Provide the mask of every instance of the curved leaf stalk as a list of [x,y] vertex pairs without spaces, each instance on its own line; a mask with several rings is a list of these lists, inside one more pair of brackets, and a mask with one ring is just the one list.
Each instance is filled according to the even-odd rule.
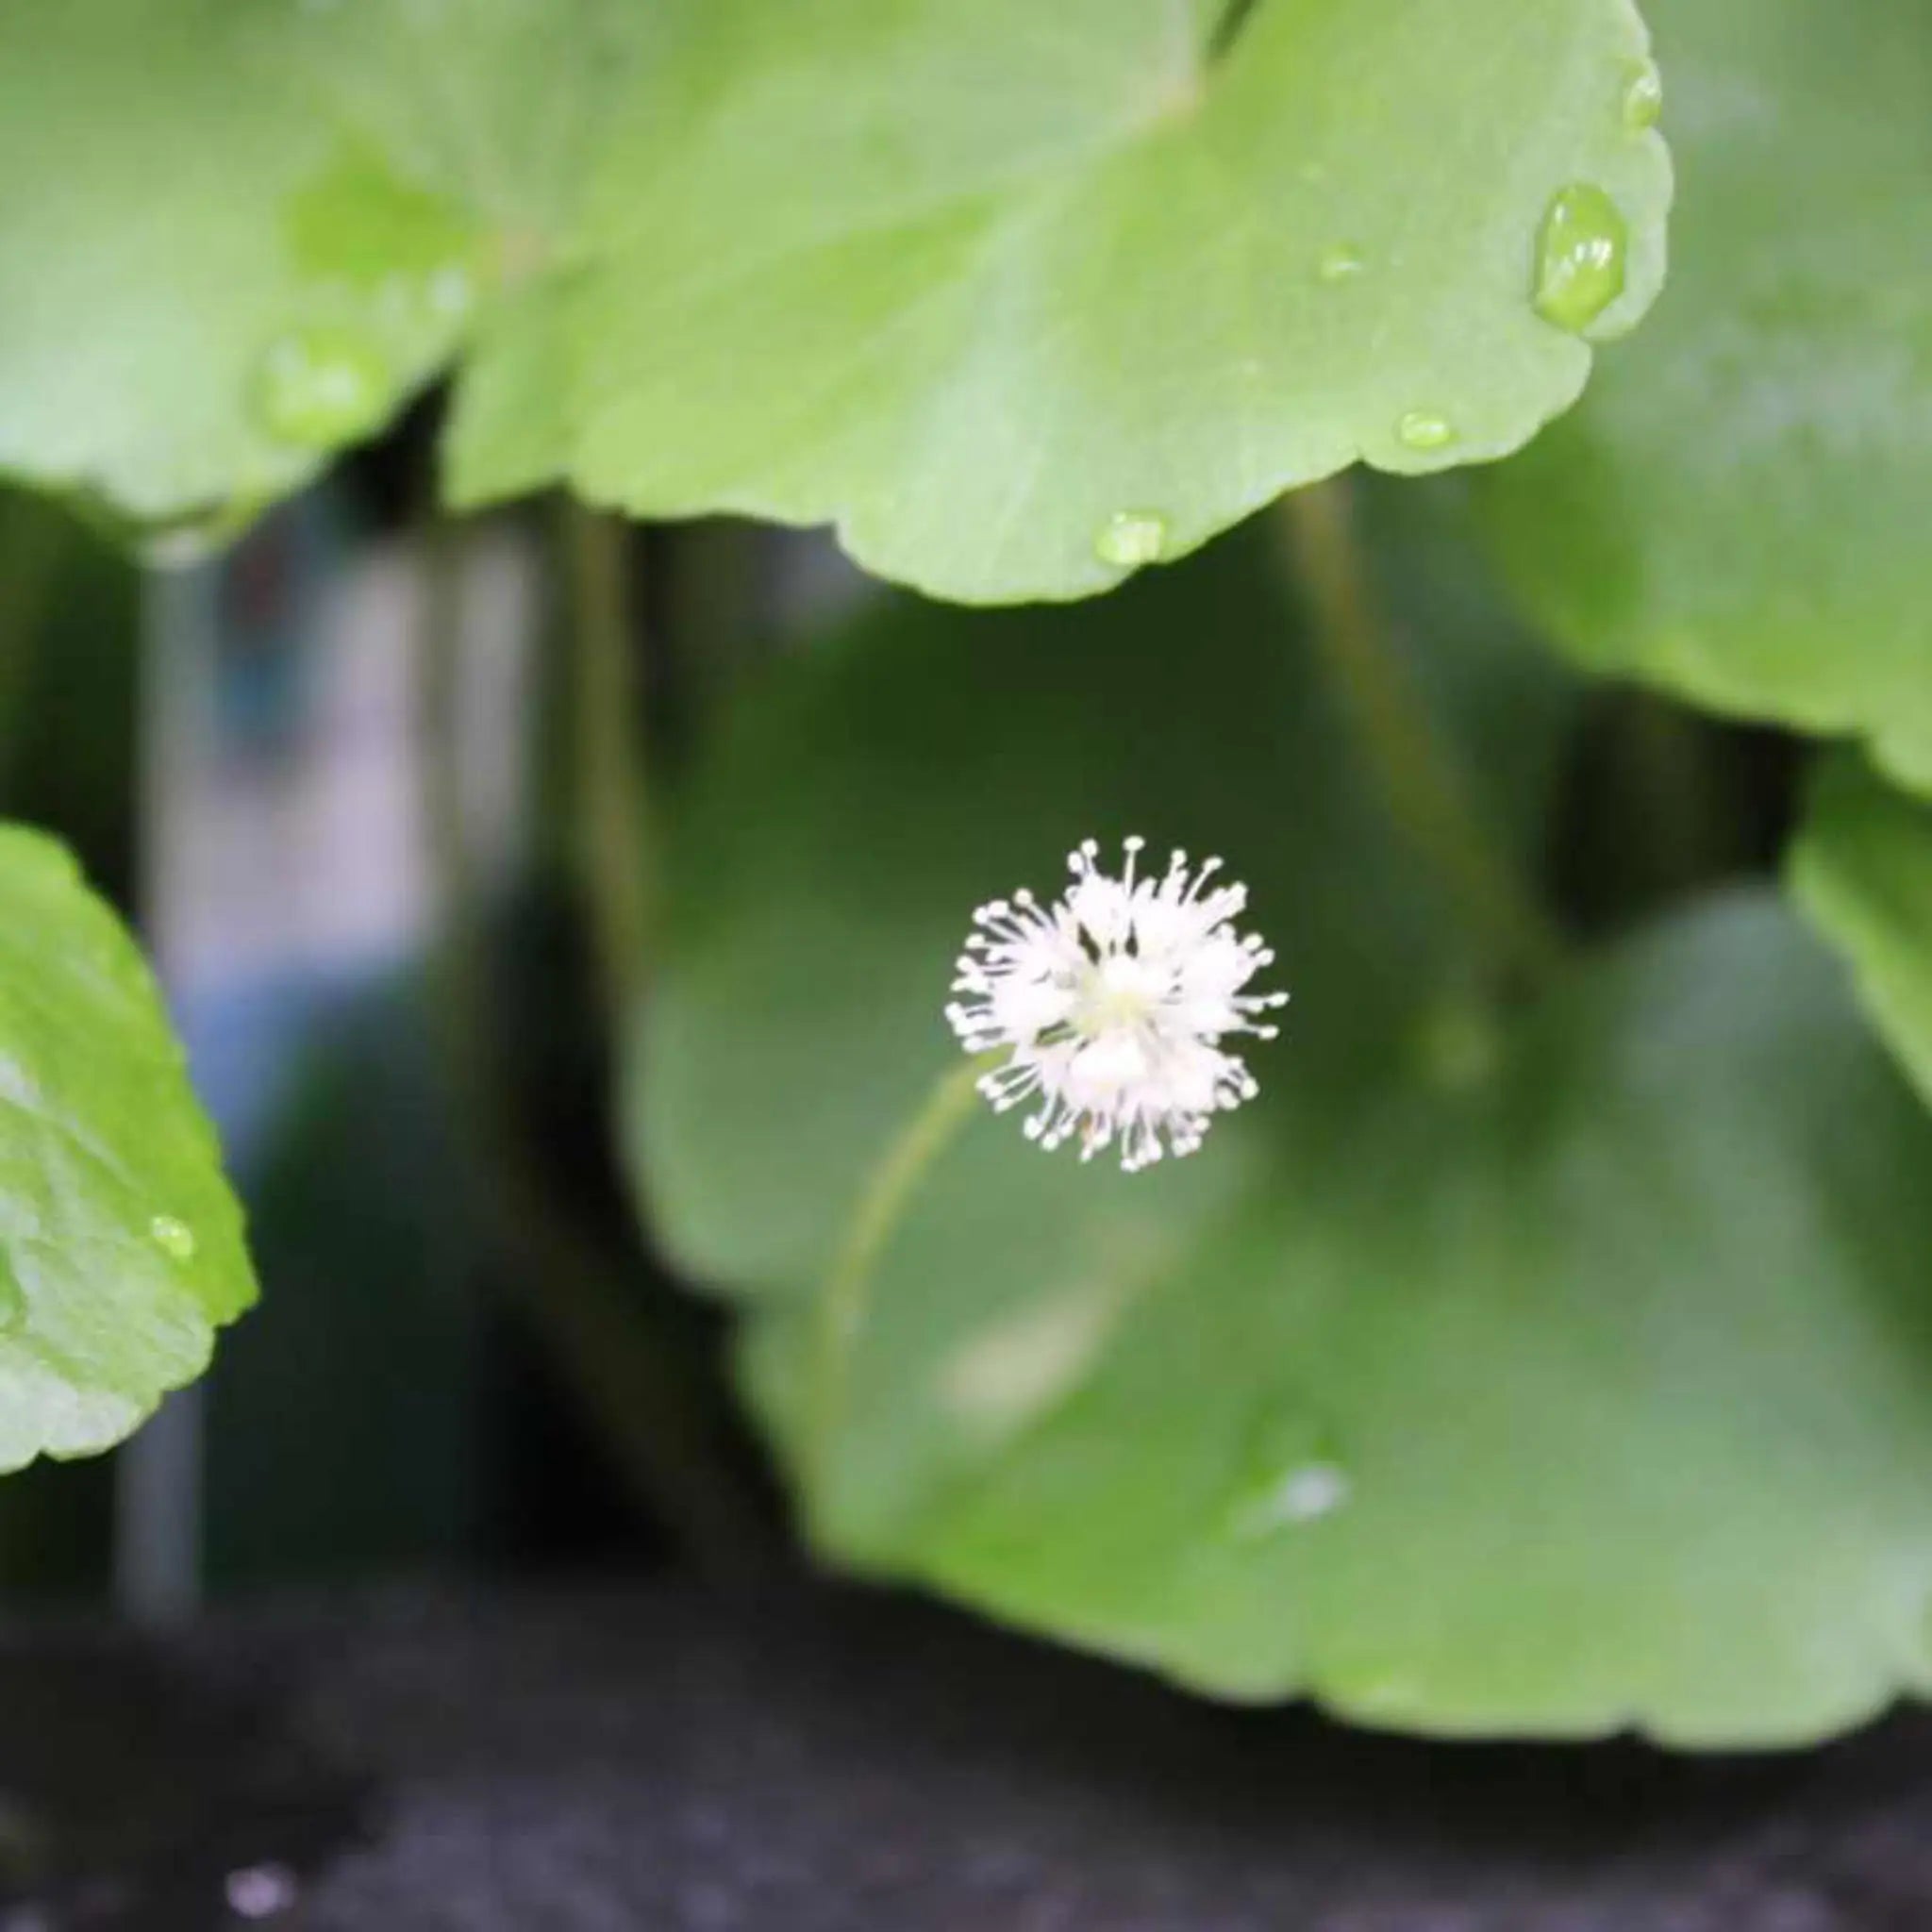
[[858,1198],[842,1241],[812,1308],[805,1445],[807,1513],[821,1516],[828,1501],[838,1437],[846,1418],[852,1358],[865,1325],[877,1262],[924,1175],[976,1108],[977,1083],[989,1061],[984,1057],[967,1059],[944,1074],[873,1170]]
[[1561,968],[1569,949],[1565,936],[1522,879],[1480,816],[1465,776],[1397,658],[1373,597],[1353,527],[1345,482],[1333,480],[1285,496],[1281,515],[1298,580],[1312,608],[1314,640],[1393,822],[1408,842],[1438,873],[1502,972],[1534,987]]
[[1228,0],[1216,22],[1207,43],[1206,59],[1209,66],[1219,63],[1228,56],[1242,31],[1260,4],[1260,0]]
[[69,553],[65,530],[52,512],[17,513],[0,522],[0,585],[6,586],[6,598],[0,602],[0,786],[9,780],[23,732],[22,706],[31,685],[59,574]]
[[565,504],[563,540],[573,591],[572,724],[575,791],[573,815],[580,899],[590,928],[610,1041],[624,1040],[647,979],[655,927],[656,840],[644,763],[641,697],[628,597],[626,527],[619,519],[569,499]]

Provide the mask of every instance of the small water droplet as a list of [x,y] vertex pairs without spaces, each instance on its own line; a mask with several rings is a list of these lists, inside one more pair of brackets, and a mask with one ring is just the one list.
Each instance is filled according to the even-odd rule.
[[1242,1541],[1260,1539],[1327,1517],[1349,1504],[1354,1482],[1313,1416],[1302,1407],[1292,1407],[1263,1415],[1250,1433],[1223,1520],[1226,1534]]
[[192,1229],[183,1221],[169,1215],[157,1215],[150,1220],[148,1230],[151,1239],[170,1257],[176,1261],[185,1262],[192,1258],[197,1249],[197,1241]]
[[1623,116],[1625,126],[1633,133],[1642,133],[1656,126],[1660,119],[1663,107],[1663,88],[1661,76],[1655,63],[1645,60],[1634,70],[1625,89],[1623,104]]
[[1283,1523],[1303,1523],[1314,1521],[1345,1506],[1353,1489],[1347,1472],[1331,1463],[1312,1462],[1287,1473],[1274,1494],[1275,1512]]
[[331,448],[368,433],[381,422],[391,394],[391,375],[381,350],[364,333],[348,326],[321,325],[303,327],[278,339],[264,355],[257,376],[256,409],[265,430],[281,441],[307,448]]
[[1575,334],[1587,329],[1624,291],[1628,236],[1626,221],[1608,193],[1591,183],[1571,184],[1557,194],[1546,214],[1538,246],[1534,303],[1537,312],[1551,324]]
[[1324,283],[1334,284],[1353,279],[1364,271],[1366,264],[1363,257],[1358,249],[1347,242],[1337,242],[1324,251],[1318,261],[1317,274]]
[[1114,513],[1102,527],[1095,540],[1095,551],[1103,561],[1124,568],[1135,568],[1160,560],[1168,536],[1166,520],[1156,512],[1124,510]]
[[1405,446],[1418,452],[1437,451],[1448,447],[1457,441],[1457,432],[1447,418],[1437,412],[1426,410],[1412,410],[1403,416],[1397,425],[1397,436]]
[[69,499],[83,517],[123,547],[138,555],[142,561],[158,568],[177,568],[208,559],[230,544],[261,510],[263,502],[244,492],[229,503],[175,516],[153,518],[139,518],[86,488],[74,491]]

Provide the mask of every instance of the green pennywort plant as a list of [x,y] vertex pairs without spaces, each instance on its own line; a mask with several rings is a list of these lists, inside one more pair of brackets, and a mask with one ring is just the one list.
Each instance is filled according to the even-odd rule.
[[[1790,1741],[1848,1724],[1932,1675],[1932,1197],[1926,1074],[1932,732],[1924,532],[1932,510],[1932,21],[1890,0],[1657,0],[1649,29],[1631,0],[65,0],[0,21],[0,468],[113,521],[150,556],[211,545],[443,381],[442,493],[458,509],[554,487],[642,518],[724,512],[829,525],[868,571],[975,612],[897,595],[734,699],[649,823],[664,891],[639,885],[620,622],[600,596],[580,734],[596,791],[597,947],[609,1001],[636,1008],[625,1148],[659,1240],[738,1308],[744,1387],[821,1550],[1238,1698],[1306,1693],[1359,1719],[1440,1731],[1596,1732],[1636,1724],[1678,1742]],[[104,1446],[194,1367],[250,1291],[229,1204],[153,1009],[93,959],[125,944],[43,846],[20,834],[0,883],[31,914],[0,995],[0,1462]],[[957,1029],[1039,1082],[1042,1137],[1191,1144],[1212,1111],[1210,1156],[1134,1174],[1038,1159],[973,1103],[976,1066],[930,1093],[958,914],[1081,835],[1143,825],[1241,857],[1257,920],[1291,962],[1298,1022],[1260,1108],[1219,1042],[1258,1021],[1239,941],[1199,934],[1208,1006],[1168,1064],[1106,970],[1117,904],[1088,938],[1023,910],[969,955]],[[1790,874],[1811,937],[1762,876],[1762,786],[1685,714],[1606,691],[1612,678],[1791,732],[1846,737],[1811,788]]]

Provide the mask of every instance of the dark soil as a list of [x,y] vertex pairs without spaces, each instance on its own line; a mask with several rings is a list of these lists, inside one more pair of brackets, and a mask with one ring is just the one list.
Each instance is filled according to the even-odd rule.
[[230,1615],[169,1643],[48,1627],[0,1627],[0,1932],[178,1932],[259,1923],[309,1932],[1932,1932],[1932,1722],[1907,1716],[1824,1752],[1749,1759],[1675,1758],[1634,1743],[1570,1749],[1426,1745],[1339,1730],[1301,1711],[1234,1711],[915,1606],[854,1595],[781,1591],[749,1602],[663,1589],[563,1597],[390,1594]]

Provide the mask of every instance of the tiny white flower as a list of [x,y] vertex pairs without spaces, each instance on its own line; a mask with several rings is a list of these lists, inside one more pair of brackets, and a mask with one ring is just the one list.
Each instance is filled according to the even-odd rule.
[[1278,1028],[1255,1017],[1287,1003],[1287,995],[1242,991],[1274,957],[1259,938],[1238,936],[1231,923],[1247,904],[1244,886],[1215,883],[1222,860],[1210,858],[1196,869],[1176,850],[1163,877],[1135,876],[1142,839],[1130,838],[1119,879],[1099,871],[1097,843],[1089,839],[1068,859],[1074,881],[1060,900],[1043,907],[1025,890],[978,908],[952,989],[966,997],[946,1007],[946,1016],[968,1053],[1008,1050],[1008,1060],[978,1082],[996,1111],[1035,1101],[1024,1133],[1049,1149],[1078,1136],[1083,1159],[1117,1142],[1125,1171],[1196,1150],[1215,1114],[1254,1096],[1257,1084],[1240,1058],[1222,1049],[1227,1035],[1274,1038]]

